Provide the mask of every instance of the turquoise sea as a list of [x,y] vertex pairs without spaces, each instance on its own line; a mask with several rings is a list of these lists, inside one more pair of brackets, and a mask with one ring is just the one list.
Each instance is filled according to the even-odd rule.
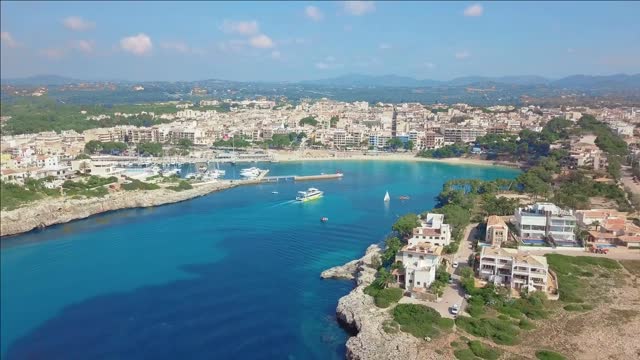
[[[117,211],[18,236],[3,238],[1,242],[1,289],[0,340],[2,359],[343,359],[347,335],[335,322],[335,309],[338,299],[350,291],[352,285],[349,281],[321,280],[319,275],[322,270],[359,257],[368,245],[383,240],[397,217],[408,212],[421,212],[432,208],[444,181],[453,178],[473,178],[488,179],[516,176],[519,171],[507,168],[404,162],[365,162],[349,161],[257,164],[274,175],[331,173],[340,170],[345,173],[344,179],[301,183],[285,182],[235,188],[181,203],[154,208]],[[296,191],[316,187],[326,192],[324,198],[303,204],[292,201]],[[387,189],[392,198],[388,205],[382,201]],[[397,200],[400,195],[411,196],[407,201]],[[329,218],[328,224],[319,222],[324,215]]]

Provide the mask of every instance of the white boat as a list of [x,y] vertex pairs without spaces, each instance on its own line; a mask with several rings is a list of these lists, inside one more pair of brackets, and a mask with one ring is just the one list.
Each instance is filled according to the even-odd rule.
[[388,191],[387,191],[384,197],[384,201],[387,202],[391,201],[390,200],[390,196]]
[[315,188],[310,188],[306,191],[298,191],[296,198],[297,202],[298,201],[304,202],[317,199],[323,196],[323,191],[321,191]]
[[277,191],[272,191],[272,194],[279,194],[279,192]]
[[253,167],[249,168],[243,169],[239,172],[242,177],[249,178],[255,178],[259,176],[262,170],[256,167]]

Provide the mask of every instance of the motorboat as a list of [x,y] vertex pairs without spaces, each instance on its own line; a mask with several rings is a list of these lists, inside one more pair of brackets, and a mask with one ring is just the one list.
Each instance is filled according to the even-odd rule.
[[272,194],[279,194],[279,192],[277,191],[272,191]]
[[321,191],[315,188],[310,188],[305,191],[298,191],[296,198],[297,202],[298,201],[304,202],[317,199],[323,196],[323,191]]
[[399,200],[408,200],[411,198],[408,196],[401,196],[400,195]]
[[247,178],[255,178],[259,176],[262,170],[256,167],[252,167],[250,168],[246,168],[241,170],[240,173],[241,176]]
[[329,218],[328,220],[328,217],[323,217],[319,220],[324,223],[328,222]]

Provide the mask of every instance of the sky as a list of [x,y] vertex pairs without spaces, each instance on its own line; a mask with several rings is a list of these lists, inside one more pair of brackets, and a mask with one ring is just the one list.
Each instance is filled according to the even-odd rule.
[[2,1],[0,5],[1,29],[1,78],[11,78],[52,74],[87,80],[164,80],[168,81],[214,79],[249,81],[293,81],[329,78],[347,74],[385,75],[392,74],[423,79],[447,80],[462,76],[538,75],[553,78],[576,74],[601,75],[640,72],[640,2],[386,2],[380,1],[286,2],[17,2]]

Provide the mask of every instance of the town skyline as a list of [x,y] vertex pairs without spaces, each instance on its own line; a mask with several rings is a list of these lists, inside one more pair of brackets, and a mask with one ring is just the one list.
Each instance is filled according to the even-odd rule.
[[[640,7],[634,2],[572,4],[568,3],[527,3],[517,4],[481,2],[413,3],[361,2],[239,3],[192,3],[188,10],[173,3],[137,4],[107,3],[2,3],[2,78],[19,78],[42,74],[52,74],[88,80],[123,79],[138,81],[190,81],[211,78],[238,81],[299,81],[331,78],[348,74],[386,75],[391,74],[419,79],[445,80],[468,76],[519,76],[529,74],[555,79],[575,74],[599,75],[640,73],[640,50],[628,45],[640,41],[640,29],[633,16]],[[617,19],[615,24],[604,26],[600,20],[604,17]]]

